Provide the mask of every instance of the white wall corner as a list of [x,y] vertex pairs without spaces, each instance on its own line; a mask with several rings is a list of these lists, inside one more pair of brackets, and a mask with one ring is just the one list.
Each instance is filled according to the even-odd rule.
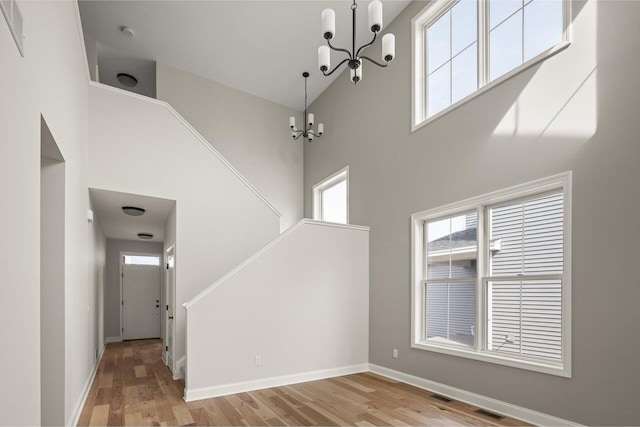
[[429,380],[374,364],[369,364],[369,371],[376,374],[402,382],[429,391],[484,409],[539,426],[582,426],[580,424],[498,400]]
[[[175,366],[175,372],[173,372],[173,378],[174,380],[185,379],[186,359],[187,359],[186,354],[185,355],[180,358],[180,359],[176,361]],[[185,393],[186,395],[186,390]]]
[[121,336],[112,336],[110,337],[106,337],[105,341],[105,345],[109,343],[113,343],[122,342],[123,340]]

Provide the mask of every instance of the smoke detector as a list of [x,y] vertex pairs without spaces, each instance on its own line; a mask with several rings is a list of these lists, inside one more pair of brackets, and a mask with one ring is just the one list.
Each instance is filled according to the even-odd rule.
[[120,29],[121,33],[128,37],[132,37],[136,34],[135,33],[130,27],[126,26],[121,26]]

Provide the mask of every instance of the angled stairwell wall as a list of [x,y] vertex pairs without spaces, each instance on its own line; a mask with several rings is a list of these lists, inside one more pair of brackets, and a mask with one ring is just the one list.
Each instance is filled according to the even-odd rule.
[[176,331],[175,360],[184,356],[184,332],[185,312],[180,305],[191,299],[206,287],[276,237],[280,228],[280,213],[183,119],[166,103],[92,82],[89,91],[90,116],[89,171],[89,187],[176,200]]
[[304,219],[185,305],[187,309],[187,356],[185,397],[186,401],[364,371],[368,370],[369,284],[369,229],[365,227],[331,224]]

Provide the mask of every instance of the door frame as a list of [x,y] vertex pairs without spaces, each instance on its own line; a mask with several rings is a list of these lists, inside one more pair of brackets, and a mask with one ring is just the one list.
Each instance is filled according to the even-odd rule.
[[[165,301],[162,306],[164,307],[165,327],[163,343],[164,345],[163,360],[173,374],[175,371],[175,336],[176,296],[176,256],[175,243],[165,249],[163,269],[164,271],[163,280]],[[171,322],[172,327],[171,332],[172,339],[171,348],[169,348],[168,338],[169,334],[169,318],[168,303],[171,299],[169,295],[169,270],[168,265],[170,256],[172,256],[174,261],[173,272],[173,294],[172,299],[174,303],[173,311],[174,321]],[[169,360],[169,355],[171,355],[171,360]]]
[[[119,308],[120,329],[119,332],[120,341],[124,341],[123,328],[123,273],[124,261],[123,257],[126,255],[143,256],[151,256],[160,258],[160,263],[159,267],[162,271],[163,265],[163,258],[162,254],[156,253],[143,252],[127,251],[119,251],[119,298],[120,304],[118,304]],[[164,279],[162,274],[160,274],[160,293],[161,299],[160,303],[162,308],[162,290],[164,286]],[[162,334],[162,327],[161,332]]]

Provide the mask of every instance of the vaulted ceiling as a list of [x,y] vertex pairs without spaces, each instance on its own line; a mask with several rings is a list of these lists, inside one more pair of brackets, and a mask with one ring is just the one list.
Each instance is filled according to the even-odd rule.
[[[302,71],[309,71],[309,102],[313,101],[336,78],[348,78],[339,73],[324,78],[317,69],[317,49],[324,41],[321,34],[321,11],[329,7],[336,11],[336,32],[335,45],[347,47],[351,45],[351,1],[324,1],[302,0],[276,1],[265,0],[205,1],[102,1],[84,0],[79,2],[84,32],[96,40],[112,67],[101,67],[101,76],[108,78],[107,73],[113,73],[116,65],[121,68],[129,62],[133,67],[147,61],[157,61],[205,77],[222,84],[298,110],[304,107]],[[367,1],[358,2],[357,25],[357,45],[369,42],[371,35],[367,27]],[[408,5],[409,0],[383,0],[385,27]],[[377,58],[380,54],[380,41],[370,48],[369,56]],[[136,34],[129,38],[119,30],[123,26],[129,26]],[[336,65],[341,58],[333,52],[332,63]]]

